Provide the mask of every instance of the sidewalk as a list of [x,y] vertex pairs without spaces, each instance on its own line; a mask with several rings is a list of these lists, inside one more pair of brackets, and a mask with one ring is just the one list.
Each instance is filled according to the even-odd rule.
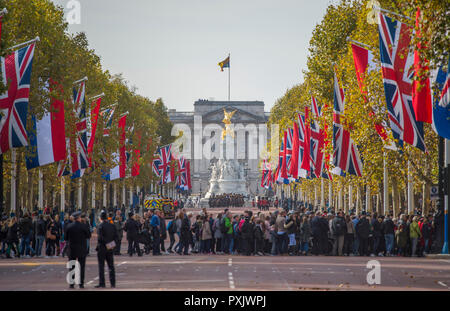
[[450,259],[450,254],[427,254],[425,257],[427,258],[434,259]]

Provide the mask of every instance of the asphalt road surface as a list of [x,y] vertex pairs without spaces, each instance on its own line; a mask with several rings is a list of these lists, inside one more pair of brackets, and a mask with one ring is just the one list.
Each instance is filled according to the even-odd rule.
[[[344,257],[322,256],[243,256],[217,255],[199,255],[181,256],[177,254],[160,256],[145,255],[141,257],[115,256],[116,276],[117,282],[115,290],[134,290],[179,291],[192,290],[209,291],[213,290],[222,291],[246,290],[253,291],[273,290],[279,291],[320,290],[324,291],[331,290],[415,290],[450,291],[450,260],[444,259],[390,257]],[[0,291],[70,290],[66,280],[66,275],[68,271],[66,267],[67,258],[0,259]],[[91,249],[91,255],[87,257],[85,283],[85,290],[106,290],[93,288],[98,282],[97,260],[94,245]],[[367,268],[367,263],[371,260],[378,260],[380,264],[380,284],[371,285],[367,284],[367,275],[372,269]],[[108,273],[106,267],[105,276],[108,291],[109,288]],[[124,240],[122,247],[122,253],[126,252],[127,246]],[[92,245],[96,243],[93,236]],[[73,292],[81,289],[72,289]]]

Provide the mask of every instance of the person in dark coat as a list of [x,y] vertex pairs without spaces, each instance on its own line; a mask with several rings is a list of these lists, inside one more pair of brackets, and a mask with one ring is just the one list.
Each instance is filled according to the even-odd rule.
[[250,216],[245,211],[245,219],[241,229],[242,245],[242,251],[244,255],[249,256],[251,255],[251,241],[253,237],[253,227],[250,222]]
[[142,254],[137,240],[139,232],[139,225],[135,220],[133,217],[133,213],[131,211],[128,215],[128,218],[126,222],[124,227],[124,231],[127,232],[128,248],[128,253],[130,257],[132,256],[135,251],[139,255],[137,256],[142,256]]
[[19,225],[19,229],[21,236],[20,251],[20,255],[23,256],[23,255],[30,256],[32,252],[32,250],[30,247],[30,243],[32,235],[32,229],[33,225],[32,220],[29,216],[28,213],[25,213],[23,218],[20,220]]
[[[68,225],[65,234],[65,239],[68,244],[68,253],[69,261],[76,260],[79,262],[80,268],[80,282],[79,287],[84,289],[85,264],[87,252],[87,248],[86,241],[90,235],[90,231],[86,226],[81,223],[81,212],[77,212],[72,215],[74,220],[74,222]],[[74,284],[70,284],[70,288],[74,288]]]
[[368,256],[368,242],[370,230],[370,224],[367,218],[366,217],[366,213],[364,212],[363,211],[361,217],[356,226],[356,233],[358,237],[359,241],[360,251],[360,256]]
[[17,223],[17,217],[14,216],[13,215],[8,224],[8,227],[6,241],[8,246],[6,252],[7,258],[11,258],[10,254],[11,250],[12,249],[14,250],[15,256],[19,258],[20,257],[19,250],[19,242],[18,235],[19,227]]
[[168,254],[168,252],[166,252],[165,245],[165,241],[167,238],[167,234],[166,223],[164,215],[164,212],[160,211],[158,215],[160,222],[160,250],[167,253],[165,254]]
[[99,284],[94,287],[99,288],[105,288],[105,280],[104,271],[105,261],[107,262],[109,271],[110,283],[112,288],[115,288],[116,281],[115,283],[114,255],[115,244],[118,239],[118,234],[115,225],[108,222],[106,211],[102,211],[100,216],[101,222],[97,229],[98,240],[97,249],[96,247],[97,253],[99,272]]
[[187,252],[189,251],[189,247],[191,236],[190,238],[191,233],[190,226],[191,228],[190,219],[192,217],[192,213],[187,214],[189,215],[184,215],[181,211],[180,213],[180,217],[182,217],[182,221],[180,231],[180,237],[181,243],[179,249],[177,253],[180,255],[183,253],[183,255],[191,255]]

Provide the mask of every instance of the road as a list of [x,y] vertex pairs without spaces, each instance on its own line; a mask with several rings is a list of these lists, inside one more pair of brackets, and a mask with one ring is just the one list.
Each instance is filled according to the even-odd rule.
[[[181,256],[177,254],[160,256],[144,255],[143,257],[115,256],[117,286],[116,290],[189,291],[195,290],[206,291],[258,291],[273,290],[277,291],[332,290],[387,290],[391,291],[406,290],[450,291],[450,260],[444,259],[390,257],[344,257],[322,256],[261,256],[200,255]],[[0,291],[70,290],[66,281],[67,267],[66,269],[67,258],[0,259]],[[98,272],[96,256],[93,245],[86,264],[85,290],[105,290],[93,288],[98,282]],[[371,285],[367,284],[367,275],[371,269],[366,268],[369,260],[378,260],[380,264],[380,285]],[[125,239],[122,246],[122,253],[127,250]],[[109,287],[107,271],[105,277]],[[91,241],[95,244],[95,236]]]
[[[450,260],[419,258],[393,258],[312,256],[267,256],[261,257],[251,256],[201,255],[182,256],[175,254],[159,256],[145,255],[141,257],[115,256],[117,283],[117,290],[153,290],[157,291],[212,290],[224,291],[237,290],[259,291],[264,290],[286,291],[309,290],[445,290],[450,290]],[[0,290],[20,291],[25,290],[69,290],[66,281],[66,258],[46,259],[40,259],[0,260]],[[86,290],[93,290],[98,281],[97,257],[93,254],[87,258],[86,271]],[[366,278],[369,271],[366,267],[368,260],[377,259],[381,265],[381,285],[368,285]]]

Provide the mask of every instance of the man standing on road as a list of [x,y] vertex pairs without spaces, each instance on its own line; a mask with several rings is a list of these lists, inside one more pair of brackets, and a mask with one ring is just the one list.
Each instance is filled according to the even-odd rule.
[[121,244],[123,236],[123,225],[122,218],[120,214],[121,213],[116,213],[116,216],[114,221],[114,225],[116,229],[117,233],[117,237],[116,246],[114,251],[114,255],[121,255],[121,251],[120,253],[121,248]]
[[115,288],[115,278],[114,259],[113,261],[115,245],[118,238],[116,227],[107,220],[107,215],[105,211],[102,211],[100,216],[101,222],[97,229],[98,240],[97,249],[97,253],[99,272],[99,284],[94,287],[97,288],[105,288],[105,278],[104,273],[105,259],[107,263],[109,271],[110,283],[112,288]]
[[394,224],[392,220],[391,215],[388,215],[382,224],[382,231],[384,235],[385,239],[386,247],[386,256],[391,256],[393,250],[395,233],[394,228]]
[[[86,241],[89,237],[90,233],[86,226],[81,223],[81,212],[77,212],[72,215],[75,221],[69,225],[68,225],[65,236],[65,240],[67,241],[68,245],[68,253],[69,261],[76,260],[80,263],[80,282],[79,287],[84,288],[85,262],[86,261],[87,249]],[[70,284],[70,288],[74,288],[74,284]]]
[[367,218],[366,217],[366,212],[363,211],[361,217],[356,226],[356,232],[359,242],[360,256],[368,256],[368,241],[370,230],[370,224]]
[[154,211],[153,209],[150,214],[152,214],[150,224],[152,230],[153,242],[153,255],[161,255],[160,248],[160,225],[159,210]]
[[339,211],[337,215],[332,221],[332,235],[334,239],[333,248],[333,256],[342,256],[343,245],[347,227],[344,217],[343,212]]
[[142,256],[139,246],[137,242],[137,239],[139,231],[139,225],[135,220],[133,217],[134,216],[132,212],[129,212],[128,217],[128,218],[125,224],[124,231],[127,232],[128,248],[128,253],[130,257],[132,256],[135,250],[138,255],[138,256]]

